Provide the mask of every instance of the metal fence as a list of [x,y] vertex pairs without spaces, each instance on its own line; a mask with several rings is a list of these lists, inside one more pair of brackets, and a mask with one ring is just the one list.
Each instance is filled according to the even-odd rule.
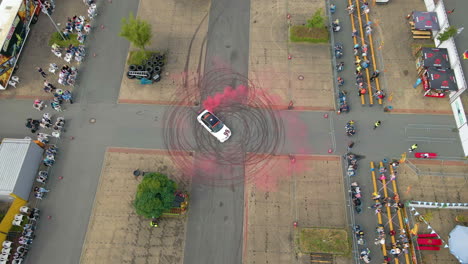
[[[435,171],[431,171],[419,169],[416,165],[409,160],[407,159],[404,164],[413,171],[416,175],[421,176],[431,176],[450,177],[465,178],[466,181],[468,177],[468,175],[462,172],[453,172]],[[444,164],[445,162],[449,162],[454,160],[440,160],[440,167],[443,169],[445,165]],[[465,166],[468,166],[468,162],[467,160],[463,160]]]

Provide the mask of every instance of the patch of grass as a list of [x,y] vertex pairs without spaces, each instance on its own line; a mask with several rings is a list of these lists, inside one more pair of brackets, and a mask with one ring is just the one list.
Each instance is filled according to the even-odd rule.
[[153,54],[157,53],[159,52],[151,51],[135,50],[137,51],[130,51],[130,53],[128,59],[128,63],[129,65],[133,64],[138,65],[142,64],[144,61],[149,59]]
[[82,44],[77,40],[77,34],[69,34],[69,39],[63,40],[61,36],[58,32],[54,32],[51,36],[49,40],[49,46],[51,46],[55,43],[59,45],[61,47],[68,47],[71,43],[73,46],[77,46]]
[[325,253],[341,255],[348,255],[350,252],[350,247],[346,230],[342,229],[309,228],[304,228],[300,230],[299,241],[299,247],[302,253]]
[[11,232],[19,232],[23,231],[23,228],[24,224],[20,225],[22,226],[12,226],[12,228],[8,231]]
[[416,56],[420,48],[426,47],[430,48],[434,48],[436,47],[435,44],[431,43],[432,44],[419,44],[413,43],[412,45],[411,43],[411,48],[413,56]]
[[293,42],[298,42],[321,43],[327,43],[329,40],[329,33],[327,29],[325,28],[310,28],[306,26],[300,25],[295,25],[290,28],[290,41]]

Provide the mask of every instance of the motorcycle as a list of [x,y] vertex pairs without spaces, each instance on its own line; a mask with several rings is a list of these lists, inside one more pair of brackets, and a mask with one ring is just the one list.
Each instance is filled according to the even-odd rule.
[[356,198],[361,198],[361,190],[357,182],[353,182],[352,184],[351,182],[351,188],[352,196]]
[[353,198],[353,200],[354,208],[357,214],[360,214],[362,211],[361,204],[361,200],[358,198]]
[[[359,214],[362,210],[361,205],[361,192],[360,187],[359,187],[357,182],[353,182],[351,185],[351,195],[355,211]],[[360,232],[363,236],[363,232],[359,229]],[[357,230],[355,230],[356,232],[356,234],[358,234]],[[358,225],[355,227],[359,227]]]
[[370,263],[371,259],[369,255],[370,254],[370,250],[367,248],[363,250],[362,250],[360,254],[360,259],[364,261],[366,263]]
[[340,50],[336,50],[335,48],[335,57],[338,59],[342,57],[343,56],[343,52]]
[[339,19],[336,19],[336,20],[332,22],[332,28],[333,32],[339,32],[341,29],[340,23]]
[[338,86],[340,87],[344,85],[344,79],[340,77],[338,77],[337,80]]
[[344,91],[341,91],[340,90],[338,98],[339,97],[340,112],[348,113],[349,111],[350,110],[346,100],[346,95]]
[[354,125],[354,121],[352,120],[350,121],[348,121],[345,127],[346,131],[346,133],[348,136],[352,136],[355,135],[356,131]]
[[336,43],[335,46],[335,57],[337,58],[341,58],[343,55],[343,45],[340,43]]
[[360,226],[361,225],[355,225],[353,228],[353,230],[356,236],[356,238],[362,238],[364,237],[364,233]]
[[336,70],[339,72],[343,71],[344,67],[344,62],[340,62],[340,63],[336,65]]
[[356,176],[356,170],[354,165],[348,165],[347,174],[350,177]]
[[330,7],[330,13],[333,14],[336,12],[336,6],[333,4],[331,4]]

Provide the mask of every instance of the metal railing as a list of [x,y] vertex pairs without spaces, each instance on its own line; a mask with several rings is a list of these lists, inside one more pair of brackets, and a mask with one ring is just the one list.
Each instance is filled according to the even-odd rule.
[[[467,173],[460,172],[446,172],[440,171],[438,172],[419,169],[415,164],[410,161],[412,160],[407,159],[404,164],[412,171],[417,175],[420,176],[431,176],[450,177],[465,178],[465,181],[468,177]],[[447,165],[444,165],[445,160],[440,160],[441,163],[440,166],[442,168]],[[468,166],[468,161],[464,160],[463,162]],[[456,159],[457,158],[453,158],[453,160],[446,160],[448,161],[452,161]],[[462,161],[462,159],[460,159],[456,161]]]

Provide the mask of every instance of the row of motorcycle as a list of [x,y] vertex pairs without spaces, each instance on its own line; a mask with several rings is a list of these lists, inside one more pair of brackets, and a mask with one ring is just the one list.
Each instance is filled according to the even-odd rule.
[[[361,203],[361,189],[358,183],[357,182],[353,182],[352,184],[351,182],[351,194],[354,207],[355,211],[359,214],[362,210]],[[364,237],[365,232],[361,229],[360,225],[354,225],[353,230],[356,237],[357,243],[358,245],[362,246],[366,245],[366,243]],[[359,258],[365,263],[370,263],[371,260],[369,247],[361,250]]]

